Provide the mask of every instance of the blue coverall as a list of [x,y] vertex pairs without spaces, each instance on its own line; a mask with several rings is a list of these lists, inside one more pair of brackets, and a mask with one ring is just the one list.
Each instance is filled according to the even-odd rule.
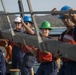
[[[23,58],[23,53],[21,47],[13,46],[12,51],[12,68],[17,68],[21,69],[22,68]],[[16,29],[13,31],[18,32],[23,32],[20,30],[16,30]]]
[[0,51],[0,72],[1,70],[0,75],[6,75],[6,66],[5,59],[1,50]]

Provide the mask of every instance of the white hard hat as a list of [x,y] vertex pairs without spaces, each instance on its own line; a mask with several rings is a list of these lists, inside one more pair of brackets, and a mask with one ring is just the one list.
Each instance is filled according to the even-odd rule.
[[20,17],[16,17],[14,20],[14,22],[21,22],[21,18]]

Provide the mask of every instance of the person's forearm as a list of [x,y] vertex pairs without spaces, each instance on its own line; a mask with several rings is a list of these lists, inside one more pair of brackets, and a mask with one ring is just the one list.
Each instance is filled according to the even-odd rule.
[[34,35],[34,31],[24,23],[23,23],[25,28],[29,34]]
[[31,49],[27,46],[26,45],[27,50],[33,54],[33,55],[37,56],[37,55],[36,51],[38,50],[33,50]]

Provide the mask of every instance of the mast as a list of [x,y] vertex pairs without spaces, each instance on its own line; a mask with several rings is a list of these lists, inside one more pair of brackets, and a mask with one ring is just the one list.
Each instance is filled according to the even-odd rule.
[[[22,0],[18,0],[19,10],[20,12],[24,12],[24,10]],[[20,17],[24,17],[24,14],[21,13],[20,15],[22,16]]]

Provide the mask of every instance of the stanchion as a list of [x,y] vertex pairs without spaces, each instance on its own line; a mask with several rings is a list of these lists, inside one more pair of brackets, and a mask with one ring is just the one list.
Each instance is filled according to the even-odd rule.
[[20,69],[10,69],[10,75],[20,75]]

